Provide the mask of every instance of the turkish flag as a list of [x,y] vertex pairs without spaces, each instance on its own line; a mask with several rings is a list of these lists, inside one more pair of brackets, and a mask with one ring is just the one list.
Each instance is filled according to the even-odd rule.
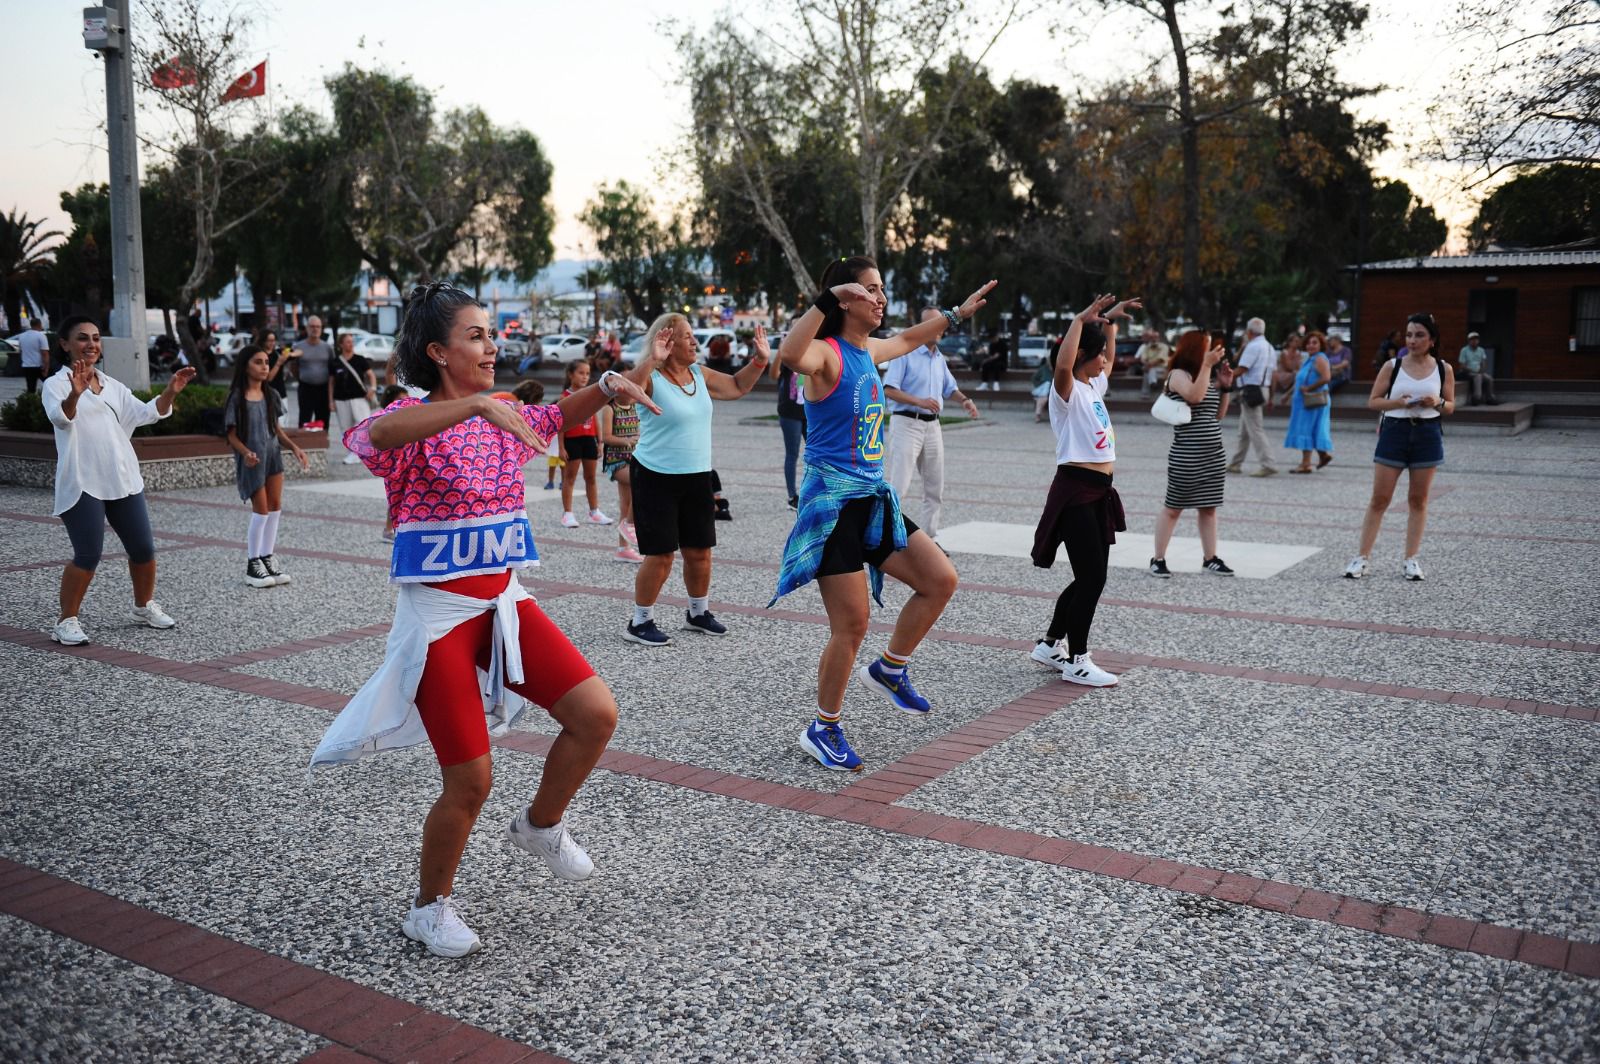
[[196,73],[177,56],[152,69],[151,80],[153,86],[159,89],[175,89],[197,83]]
[[264,60],[237,79],[222,96],[219,102],[224,103],[244,98],[262,96],[266,91],[266,72],[267,62]]

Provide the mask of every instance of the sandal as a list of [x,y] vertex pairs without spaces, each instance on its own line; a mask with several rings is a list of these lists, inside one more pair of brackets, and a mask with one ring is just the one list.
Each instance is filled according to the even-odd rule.
[[1331,453],[1322,454],[1319,462],[1317,468],[1320,469],[1325,467],[1333,462],[1333,457]]
[[1292,474],[1310,474],[1315,471],[1309,466],[1301,466],[1288,470]]

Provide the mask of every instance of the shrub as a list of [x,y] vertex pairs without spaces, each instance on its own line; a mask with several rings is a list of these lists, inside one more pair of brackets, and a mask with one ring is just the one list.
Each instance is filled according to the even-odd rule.
[[[134,432],[138,436],[162,436],[205,433],[200,420],[202,411],[209,408],[220,408],[226,401],[228,390],[227,386],[191,384],[175,398],[173,414],[155,424],[141,427]],[[0,406],[0,427],[10,430],[29,432],[52,432],[53,428],[45,414],[40,393],[24,393],[15,400]],[[133,392],[143,402],[160,394],[162,389],[146,389]]]

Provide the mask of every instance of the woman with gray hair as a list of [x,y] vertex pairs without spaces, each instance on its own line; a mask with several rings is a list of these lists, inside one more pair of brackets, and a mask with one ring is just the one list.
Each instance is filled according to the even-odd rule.
[[654,321],[645,335],[638,364],[628,375],[660,409],[641,408],[638,441],[630,460],[637,551],[645,557],[636,576],[634,612],[623,633],[626,640],[648,646],[660,646],[672,641],[653,621],[654,605],[672,569],[674,553],[682,553],[689,604],[683,628],[717,637],[727,633],[708,608],[712,550],[716,543],[712,461],[712,400],[735,400],[749,393],[765,370],[771,354],[763,325],[756,325],[749,362],[735,374],[704,373],[696,363],[696,343],[688,319],[672,312]]

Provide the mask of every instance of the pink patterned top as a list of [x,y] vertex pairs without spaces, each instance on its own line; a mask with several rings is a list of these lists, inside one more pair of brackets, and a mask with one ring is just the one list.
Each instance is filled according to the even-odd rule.
[[[382,415],[427,401],[406,396],[345,432],[343,445],[384,481],[389,514],[396,528],[390,579],[399,582],[433,582],[537,564],[537,556],[526,517],[522,466],[541,452],[477,416],[429,438],[382,451],[372,445],[369,432],[371,424]],[[555,404],[521,407],[523,418],[540,438],[553,439],[561,433],[564,416]]]

